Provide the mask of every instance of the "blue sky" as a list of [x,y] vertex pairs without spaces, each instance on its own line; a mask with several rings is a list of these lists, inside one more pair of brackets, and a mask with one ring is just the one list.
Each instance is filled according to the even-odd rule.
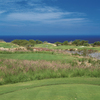
[[0,0],[0,35],[99,35],[100,33],[100,0]]

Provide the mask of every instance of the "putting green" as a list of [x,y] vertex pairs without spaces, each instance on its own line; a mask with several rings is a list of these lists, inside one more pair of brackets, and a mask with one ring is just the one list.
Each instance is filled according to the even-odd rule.
[[[81,80],[83,79],[81,78],[73,78],[69,79],[56,79],[44,80],[28,82],[21,83],[15,84],[13,84],[1,86],[0,87],[2,91],[0,91],[0,100],[100,100],[100,88],[99,84],[100,84],[99,78],[97,79],[89,78]],[[97,82],[92,82],[95,81]]]

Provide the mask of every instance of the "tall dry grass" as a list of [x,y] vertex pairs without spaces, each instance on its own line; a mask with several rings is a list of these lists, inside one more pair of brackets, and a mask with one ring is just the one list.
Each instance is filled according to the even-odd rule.
[[52,78],[56,78],[75,77],[100,77],[100,67],[98,66],[87,66],[83,64],[79,65],[76,65],[72,66],[71,64],[63,63],[62,63],[58,61],[46,61],[42,60],[34,61],[22,60],[6,59],[0,59],[0,84],[14,83],[26,81],[36,80],[36,79],[40,80],[41,79]]

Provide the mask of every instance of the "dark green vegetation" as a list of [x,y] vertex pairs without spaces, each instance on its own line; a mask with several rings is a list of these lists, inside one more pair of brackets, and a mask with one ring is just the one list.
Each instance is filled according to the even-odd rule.
[[30,41],[26,40],[14,40],[11,42],[20,46],[25,46],[29,47],[30,46],[34,46],[36,44],[42,44],[43,42],[39,40],[34,41],[36,40],[28,40]]
[[[34,46],[36,44],[42,44],[43,42],[39,40],[34,41],[36,40],[28,40],[30,41],[26,40],[13,40],[12,43],[22,46],[30,46],[28,45]],[[80,45],[89,46],[89,45],[88,41],[82,40],[76,40],[72,42],[67,43],[69,42],[68,41],[64,41],[63,43],[57,41],[56,43],[55,41],[56,46],[63,45],[68,45],[68,44],[72,45],[76,45],[76,46]],[[44,43],[47,43],[45,40]]]
[[89,46],[89,45],[88,41],[82,40],[76,40],[71,43],[77,46],[81,45],[85,46]]
[[100,41],[97,41],[93,43],[92,46],[100,46]]
[[33,81],[21,83],[15,84],[12,85],[12,84],[0,86],[0,99],[3,100],[99,100],[100,98],[100,79],[98,78],[80,78],[76,77],[78,78],[61,78],[51,79]]
[[[67,42],[69,41],[59,42],[60,41],[55,42],[56,46],[63,45],[68,45],[81,46],[90,46],[90,45],[94,47],[95,46],[100,46],[100,41],[97,41],[91,44],[87,43],[89,42],[85,40],[74,40],[76,41]],[[33,46],[37,44],[43,44],[43,42],[39,40],[32,40],[32,39],[28,41],[29,40],[16,40],[18,39],[14,40],[13,39],[12,43],[22,46]],[[44,41],[44,43],[49,43],[46,41]]]

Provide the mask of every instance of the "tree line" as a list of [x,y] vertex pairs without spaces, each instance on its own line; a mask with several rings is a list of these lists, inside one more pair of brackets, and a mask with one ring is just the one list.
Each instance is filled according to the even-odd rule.
[[[85,40],[80,40],[79,39],[69,42],[68,41],[60,42],[59,41],[55,42],[56,46],[63,45],[69,45],[82,46],[90,46],[88,45],[95,46],[100,46],[100,41],[97,41],[91,44],[87,43],[89,42]],[[29,40],[19,40],[18,39],[11,41],[11,42],[20,46],[28,46],[26,47],[34,46],[36,44],[42,44],[43,42],[39,40],[32,40],[32,39],[28,41]],[[47,41],[44,41],[44,43],[47,43]]]
[[27,41],[29,40],[16,40],[18,39],[11,41],[11,42],[20,46],[28,46],[26,47],[34,46],[36,44],[42,44],[43,42],[39,40],[35,40],[37,41],[30,39],[32,40]]
[[89,46],[89,45],[88,41],[82,40],[76,40],[71,42],[65,41],[63,43],[59,42],[55,42],[55,43],[57,46],[62,45],[72,45],[81,46],[81,45],[85,46]]

